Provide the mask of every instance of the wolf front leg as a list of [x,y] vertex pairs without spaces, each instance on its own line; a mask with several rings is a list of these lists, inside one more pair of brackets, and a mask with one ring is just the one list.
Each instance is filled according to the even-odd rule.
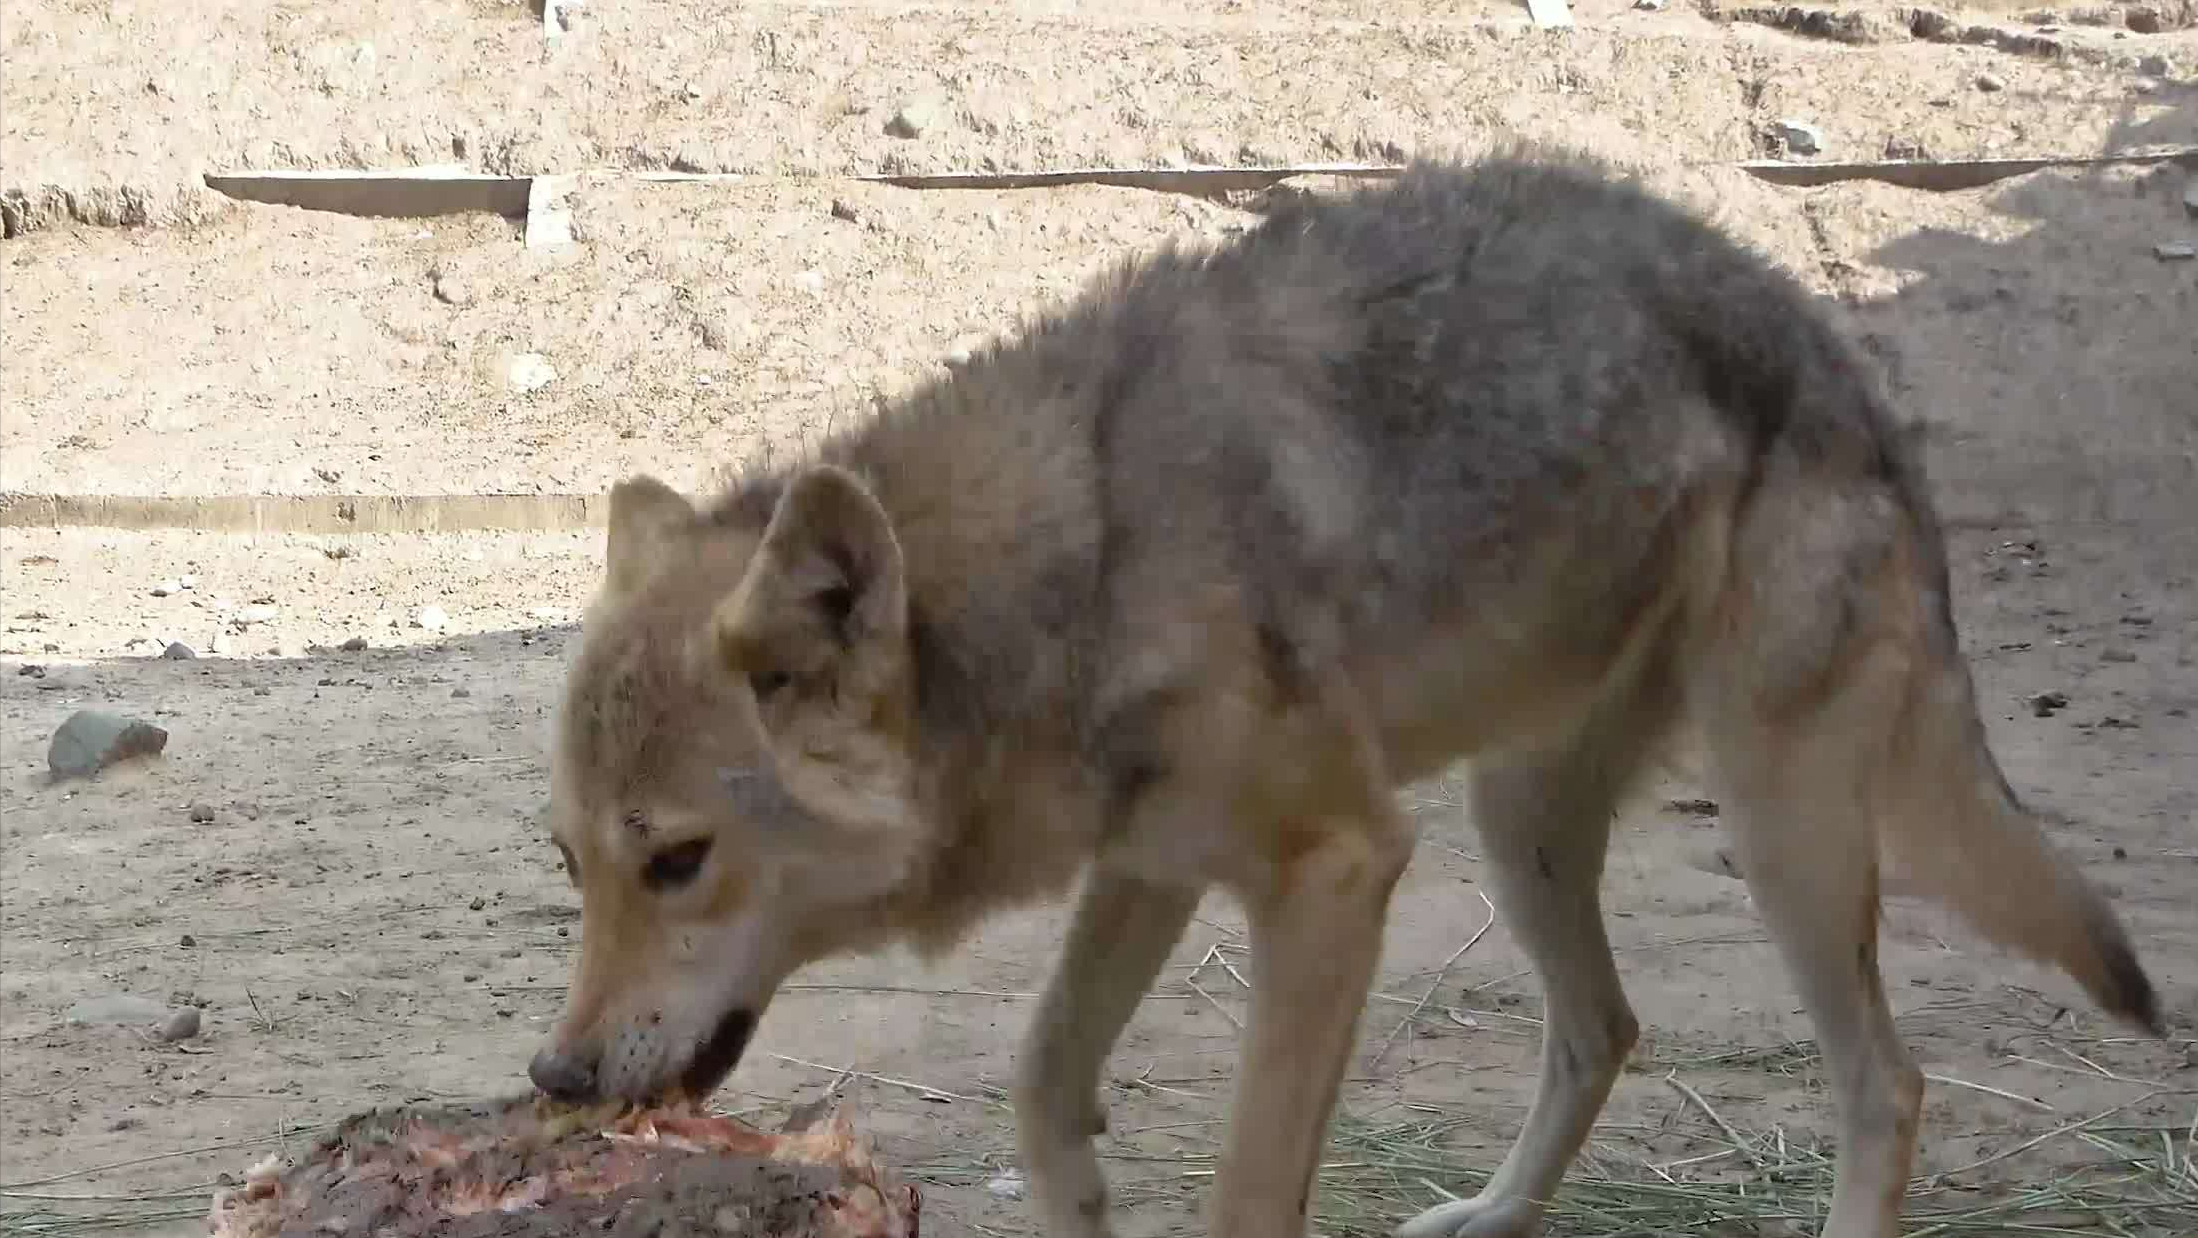
[[1370,819],[1312,823],[1326,837],[1282,866],[1269,887],[1246,897],[1252,937],[1253,996],[1209,1229],[1215,1238],[1298,1238],[1305,1232],[1317,1166],[1360,1014],[1377,965],[1392,890],[1410,857],[1412,835],[1389,813],[1369,810]]
[[1106,1057],[1193,915],[1202,892],[1195,886],[1162,885],[1095,867],[1086,882],[1065,946],[1026,1040],[1015,1098],[1018,1141],[1033,1200],[1046,1238],[1107,1238],[1106,1188],[1093,1143],[1105,1123],[1096,1088]]

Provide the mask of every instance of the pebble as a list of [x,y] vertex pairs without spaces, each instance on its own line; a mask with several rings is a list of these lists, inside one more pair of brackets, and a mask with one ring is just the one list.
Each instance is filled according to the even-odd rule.
[[523,353],[511,360],[506,379],[512,388],[521,392],[532,392],[547,386],[555,380],[558,374],[543,355],[536,353]]
[[1772,129],[1788,153],[1807,156],[1821,153],[1825,143],[1824,135],[1819,127],[1801,120],[1789,118],[1777,121]]
[[2034,696],[2029,700],[2033,715],[2042,718],[2052,716],[2069,705],[2069,699],[2063,692],[2045,692]]
[[2188,243],[2174,242],[2162,242],[2153,247],[2154,256],[2162,262],[2179,261],[2188,261],[2198,257],[2198,247]]
[[171,642],[163,650],[161,657],[170,660],[194,660],[199,655],[189,646],[180,642]]
[[898,108],[886,122],[884,132],[889,136],[904,139],[913,139],[919,137],[932,125],[931,107],[919,101],[911,101]]
[[1638,10],[1647,11],[1662,11],[1666,6],[1666,0],[1634,0],[1633,7]]
[[156,583],[150,590],[151,597],[162,598],[172,596],[182,591],[182,586],[179,580],[169,579]]
[[165,729],[147,722],[97,710],[80,710],[67,719],[52,737],[48,754],[48,765],[55,778],[85,777],[122,761],[141,756],[157,755],[163,751],[170,735]]
[[1025,1193],[1025,1181],[1019,1174],[1006,1174],[989,1180],[986,1184],[986,1189],[989,1194],[1001,1199],[1018,1200],[1023,1198]]
[[1975,81],[1976,88],[1980,91],[1987,93],[1996,93],[2006,89],[2004,80],[1990,73],[1979,74]]
[[431,276],[433,295],[439,300],[454,307],[463,307],[471,304],[474,298],[472,287],[464,277],[454,273],[438,271]]
[[158,1034],[162,1042],[175,1043],[195,1038],[201,1031],[202,1022],[200,1012],[194,1007],[184,1007],[167,1016],[160,1026]]
[[182,590],[187,591],[194,590],[197,582],[196,577],[190,574],[184,574],[178,578],[177,582]]
[[446,613],[439,606],[429,605],[417,612],[412,621],[413,626],[432,632],[444,629],[448,621]]
[[339,650],[347,652],[357,652],[366,650],[369,646],[367,639],[363,636],[355,635],[341,643]]
[[2108,648],[2101,652],[2101,660],[2110,663],[2135,663],[2138,659],[2136,654],[2130,650],[2118,648]]
[[834,198],[830,206],[830,213],[833,217],[847,222],[859,224],[863,222],[863,217],[859,208],[846,199]]
[[38,678],[44,678],[47,673],[46,667],[39,664],[25,664],[20,666],[17,673],[19,677]]
[[279,612],[275,606],[264,604],[252,604],[244,607],[235,614],[235,622],[241,626],[248,626],[270,622],[277,618]]
[[466,699],[472,696],[470,689],[464,686],[458,686],[452,690],[451,695],[453,699]]
[[196,947],[198,943],[194,935],[189,933],[183,933],[179,939],[179,947],[188,949]]
[[216,818],[216,811],[213,806],[202,802],[193,802],[188,809],[188,815],[190,822],[202,824],[212,823]]

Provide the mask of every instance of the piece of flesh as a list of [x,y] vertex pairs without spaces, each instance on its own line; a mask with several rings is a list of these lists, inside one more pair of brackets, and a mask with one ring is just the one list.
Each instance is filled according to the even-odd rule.
[[479,1105],[376,1110],[349,1118],[299,1163],[263,1162],[240,1187],[216,1195],[210,1220],[213,1238],[595,1238],[764,1238],[917,1238],[918,1193],[882,1171],[844,1117],[836,1113],[796,1130],[771,1133],[682,1104],[644,1109],[574,1108],[531,1097]]

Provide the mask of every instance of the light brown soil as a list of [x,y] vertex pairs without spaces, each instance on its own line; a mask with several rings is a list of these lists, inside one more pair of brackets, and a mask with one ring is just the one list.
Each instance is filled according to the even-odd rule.
[[[1934,1083],[1922,1132],[1927,1169],[1957,1168],[2127,1102],[2092,1129],[2126,1142],[2183,1147],[2198,1078],[2198,262],[2161,261],[2155,245],[2198,240],[2185,167],[2044,172],[1952,195],[1863,184],[1783,190],[1709,163],[1762,156],[1781,117],[1819,125],[1832,157],[2088,154],[2198,142],[2198,42],[2185,4],[2150,5],[2165,34],[2132,32],[2128,4],[2028,21],[2032,4],[1974,5],[1942,39],[1912,38],[1905,10],[1872,2],[1837,40],[1591,0],[1570,34],[1532,33],[1512,6],[1441,2],[589,5],[580,31],[547,48],[531,8],[485,1],[327,6],[31,3],[1,8],[0,193],[21,236],[0,247],[0,490],[87,495],[593,494],[637,468],[698,488],[721,466],[815,435],[1132,248],[1249,225],[1257,207],[1120,189],[923,193],[785,175],[1173,162],[1381,159],[1523,132],[1563,135],[1651,170],[1835,302],[1918,418],[1954,535],[1956,605],[2002,760],[2075,859],[2112,890],[2167,998],[2175,1038],[2144,1043],[2099,1020],[2066,982],[1995,954],[1931,909],[1894,899],[1883,954],[1896,1009],[1925,1070],[2029,1100]],[[578,929],[572,898],[539,831],[544,729],[600,552],[593,532],[298,537],[9,527],[0,543],[0,1234],[44,1210],[201,1233],[209,1182],[362,1107],[507,1093],[558,1008]],[[775,1007],[723,1102],[770,1115],[841,1080],[881,1135],[880,1159],[924,1183],[930,1232],[1030,1233],[1000,1089],[1061,924],[1050,907],[1003,921],[936,973],[894,956],[817,967]],[[1830,1130],[1829,1102],[1791,993],[1705,816],[1668,805],[1700,794],[1676,777],[1621,821],[1606,898],[1646,1040],[1582,1167],[1635,1175],[1717,1151],[1718,1132],[1663,1081],[1673,1069],[1736,1126],[1811,1148]],[[1437,780],[1406,797],[1424,825],[1345,1102],[1345,1130],[1425,1122],[1448,1164],[1486,1171],[1515,1133],[1532,1089],[1537,992],[1500,924],[1444,971],[1487,914],[1455,785]],[[1128,1235],[1194,1233],[1243,1008],[1235,908],[1213,903],[1112,1063],[1108,1152]],[[367,221],[210,199],[194,180],[209,168],[455,162],[493,171],[679,166],[771,174],[749,185],[584,187],[571,250],[529,252],[504,220]],[[46,782],[46,737],[80,706],[148,716],[173,732],[161,762],[85,783]],[[203,1033],[163,1044],[143,1024],[70,1023],[76,1002],[118,994],[203,1007]],[[2063,1137],[1951,1180],[1954,1187],[2030,1182],[2107,1153]],[[933,109],[922,137],[890,138],[883,125],[907,103]],[[2053,40],[2060,54],[2004,37],[1963,44],[1961,23]],[[510,381],[525,353],[556,372],[531,392]],[[1386,1206],[1406,1212],[1435,1197],[1402,1181]],[[1676,1176],[1733,1176],[1731,1160],[1668,1168]],[[176,227],[77,228],[71,216]]]

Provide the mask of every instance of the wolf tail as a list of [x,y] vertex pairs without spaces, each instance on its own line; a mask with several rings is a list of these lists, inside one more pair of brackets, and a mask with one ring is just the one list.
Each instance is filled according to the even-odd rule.
[[2018,801],[1987,744],[1971,678],[1946,604],[1945,557],[1931,514],[1911,498],[1912,553],[1902,556],[1919,576],[1910,597],[1924,604],[1929,616],[1910,630],[1914,641],[1893,743],[1879,824],[1881,845],[1917,889],[1949,905],[1984,936],[2017,953],[2064,970],[2107,1012],[2156,1034],[2165,1033],[2156,993],[2108,899],[2052,847],[2039,820]]

